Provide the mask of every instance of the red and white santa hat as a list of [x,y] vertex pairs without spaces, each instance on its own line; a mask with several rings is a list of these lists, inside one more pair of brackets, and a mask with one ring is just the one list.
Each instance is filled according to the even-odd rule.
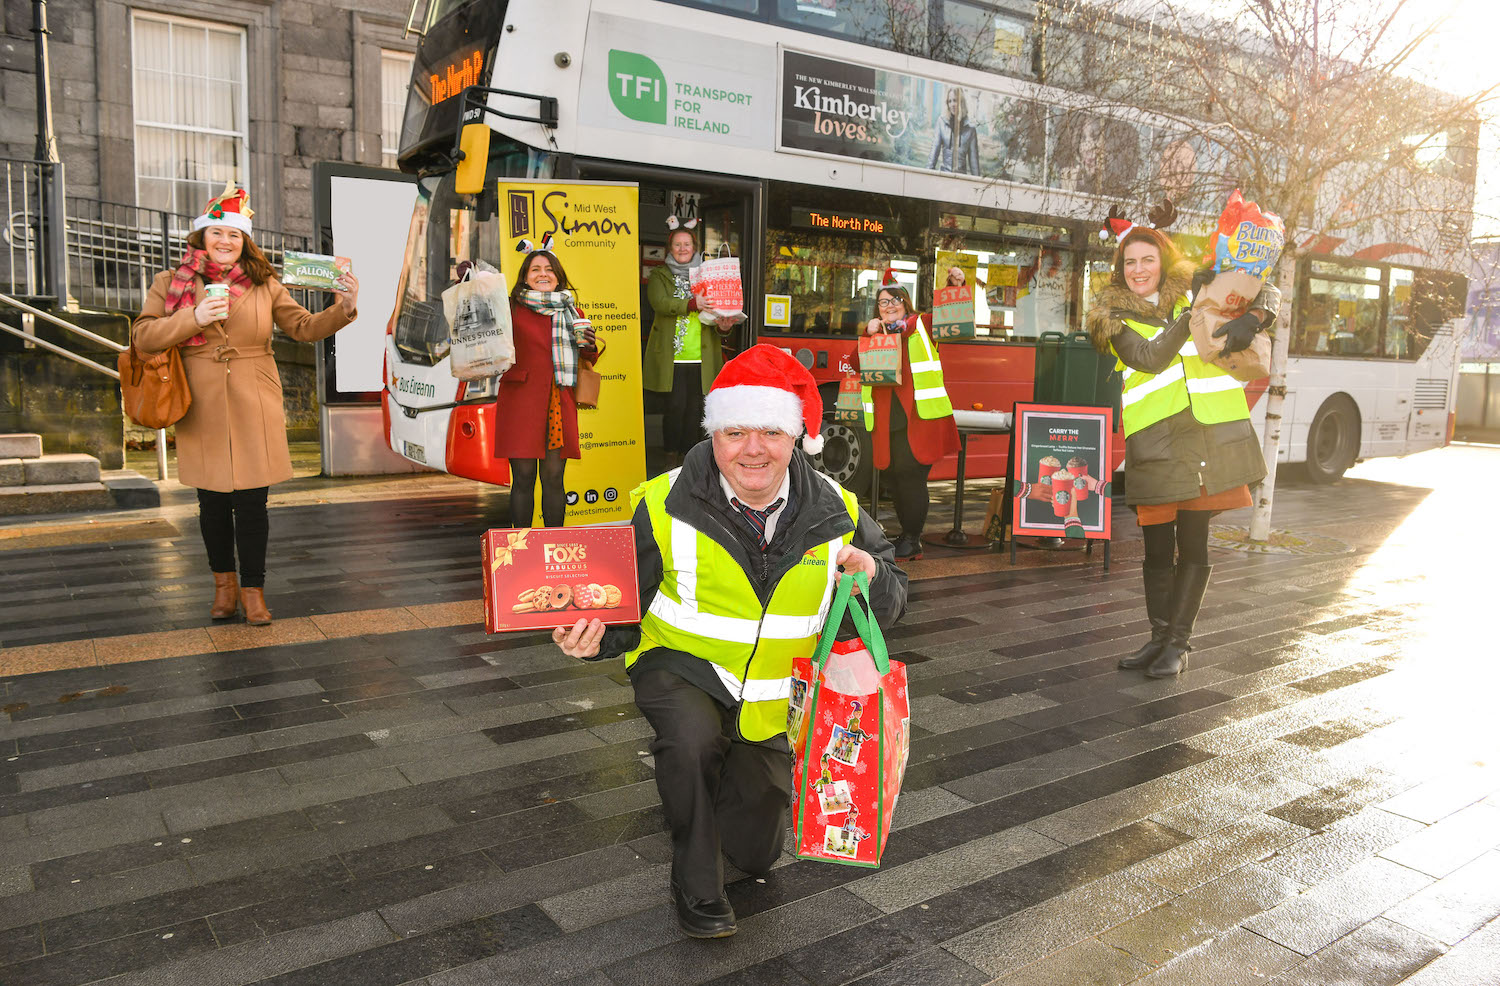
[[248,192],[237,186],[231,180],[226,183],[225,189],[206,206],[203,214],[193,220],[192,231],[202,230],[210,226],[225,226],[237,229],[247,236],[251,235],[253,211],[248,205]]
[[802,435],[802,447],[810,456],[820,453],[823,446],[822,435],[823,403],[815,381],[806,368],[786,350],[763,343],[751,347],[724,365],[705,397],[703,427],[709,433],[729,427],[754,428],[776,428],[794,436]]

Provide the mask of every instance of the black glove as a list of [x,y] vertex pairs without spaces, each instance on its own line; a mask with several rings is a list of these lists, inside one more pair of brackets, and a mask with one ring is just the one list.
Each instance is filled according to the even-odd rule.
[[1205,266],[1195,270],[1191,282],[1191,294],[1194,300],[1204,287],[1208,285],[1217,274],[1211,266]]
[[1211,335],[1215,338],[1225,338],[1226,342],[1221,355],[1229,355],[1249,348],[1261,326],[1261,320],[1256,314],[1248,312],[1225,323]]

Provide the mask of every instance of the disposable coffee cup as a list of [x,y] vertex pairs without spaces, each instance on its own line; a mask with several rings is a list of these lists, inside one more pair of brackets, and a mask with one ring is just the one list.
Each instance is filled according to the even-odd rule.
[[229,295],[229,285],[221,283],[210,283],[205,285],[204,290],[205,298],[227,298]]
[[591,323],[587,318],[577,317],[573,323],[573,337],[576,345],[581,347],[587,344],[588,338],[588,334],[591,329]]

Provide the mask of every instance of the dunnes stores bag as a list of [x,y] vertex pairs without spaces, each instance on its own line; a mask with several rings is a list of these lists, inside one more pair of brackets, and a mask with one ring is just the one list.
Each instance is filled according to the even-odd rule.
[[740,273],[740,263],[737,257],[706,258],[698,267],[692,269],[690,276],[690,289],[699,296],[699,308],[711,310],[718,315],[740,315],[743,311],[743,291]]
[[971,340],[976,337],[975,310],[973,289],[970,285],[940,287],[934,291],[931,338],[936,342],[949,342]]
[[841,378],[835,405],[835,422],[853,427],[863,427],[864,419],[861,382],[858,374],[848,373]]
[[514,364],[515,354],[508,288],[504,274],[480,262],[469,269],[463,280],[442,292],[443,311],[449,327],[450,355],[450,372],[454,378],[462,380],[482,380],[505,372]]
[[1266,279],[1274,273],[1286,236],[1281,218],[1271,213],[1263,213],[1256,203],[1244,200],[1239,189],[1233,190],[1223,211],[1213,241],[1212,265],[1217,275],[1195,297],[1189,324],[1198,356],[1243,383],[1268,377],[1272,340],[1268,332],[1257,333],[1249,350],[1223,355],[1224,340],[1213,335],[1224,323],[1243,314],[1258,295]]
[[[794,660],[787,726],[795,757],[795,855],[805,858],[869,867],[878,866],[887,840],[909,753],[910,719],[906,667],[890,660],[880,629],[867,605],[869,584],[864,573],[842,576],[815,654]],[[852,616],[860,638],[839,643],[835,639],[846,611]],[[850,596],[856,581],[861,595]]]
[[861,384],[873,386],[898,386],[901,381],[901,348],[904,342],[900,333],[882,333],[872,335],[866,334],[859,337],[858,348]]

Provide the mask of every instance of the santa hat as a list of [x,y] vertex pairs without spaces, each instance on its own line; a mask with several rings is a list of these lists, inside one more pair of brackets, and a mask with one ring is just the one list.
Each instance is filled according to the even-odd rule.
[[248,203],[248,192],[237,186],[231,179],[220,194],[208,203],[202,215],[194,219],[191,229],[196,232],[211,226],[225,226],[237,229],[248,236],[252,233],[251,220],[254,214]]
[[881,287],[900,287],[894,268],[888,267],[883,274]]
[[777,428],[795,437],[804,433],[801,446],[810,456],[820,453],[823,446],[822,435],[823,402],[813,377],[801,363],[786,351],[768,344],[757,344],[734,358],[721,369],[704,401],[703,429],[710,433],[727,427]]

